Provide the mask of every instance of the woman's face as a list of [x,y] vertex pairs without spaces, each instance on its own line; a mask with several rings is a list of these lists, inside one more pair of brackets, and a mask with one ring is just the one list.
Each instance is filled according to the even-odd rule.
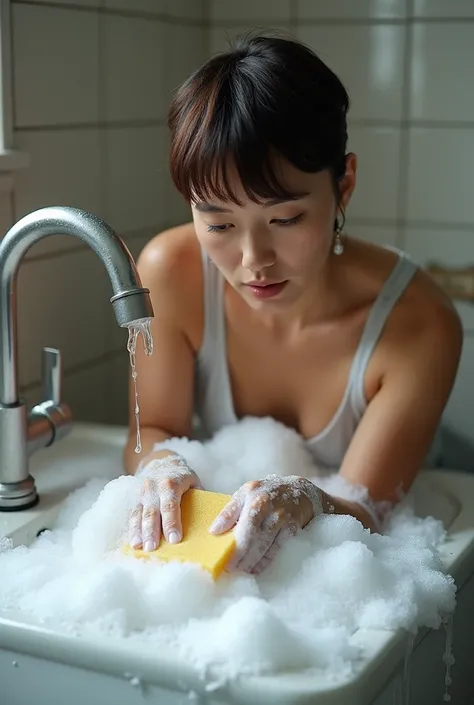
[[[279,308],[295,303],[318,278],[332,253],[337,205],[331,176],[328,171],[309,174],[298,170],[288,162],[280,160],[278,177],[295,197],[291,200],[254,203],[245,193],[235,171],[229,175],[231,185],[242,205],[220,201],[192,203],[193,219],[197,236],[202,246],[228,281],[253,308]],[[346,159],[346,174],[341,181],[341,207],[346,207],[355,184],[356,157],[351,154]]]

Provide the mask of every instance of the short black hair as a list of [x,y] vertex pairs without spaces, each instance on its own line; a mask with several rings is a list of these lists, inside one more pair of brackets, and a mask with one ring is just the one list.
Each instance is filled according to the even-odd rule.
[[168,120],[171,135],[170,168],[174,184],[187,201],[220,199],[240,204],[229,183],[228,174],[229,161],[234,163],[247,196],[256,202],[273,198],[287,198],[292,196],[279,180],[275,168],[275,156],[280,155],[301,171],[314,173],[327,169],[331,172],[335,185],[344,174],[347,139],[347,114],[349,107],[349,97],[341,81],[325,63],[308,47],[294,39],[248,33],[238,38],[228,51],[214,56],[189,77],[177,91],[170,106]]

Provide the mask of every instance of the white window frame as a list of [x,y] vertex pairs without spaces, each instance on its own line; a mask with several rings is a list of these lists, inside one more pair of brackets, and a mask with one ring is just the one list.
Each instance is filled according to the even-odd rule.
[[13,172],[29,166],[29,154],[13,149],[13,98],[12,75],[12,53],[10,0],[0,0],[0,193],[11,192],[14,186]]

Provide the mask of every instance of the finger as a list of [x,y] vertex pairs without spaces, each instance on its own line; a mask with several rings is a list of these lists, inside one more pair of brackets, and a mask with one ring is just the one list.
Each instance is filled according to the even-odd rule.
[[142,514],[142,538],[143,550],[147,552],[155,550],[159,544],[160,533],[159,510],[155,503],[151,504],[145,505]]
[[239,521],[235,530],[236,548],[228,564],[228,570],[247,570],[261,559],[278,530],[277,524],[279,520],[279,514],[271,512],[271,503],[260,497],[258,497],[252,501],[247,500],[242,511]]
[[252,542],[252,536],[256,535],[259,530],[272,511],[272,506],[267,494],[259,494],[247,495],[243,502],[240,516],[235,530],[236,534],[236,540],[242,551],[248,550]]
[[236,569],[247,572],[251,572],[255,565],[258,564],[273,544],[282,526],[282,519],[279,511],[275,511],[268,514],[263,520],[260,526],[259,525],[250,537],[250,544],[240,559],[235,565]]
[[180,542],[182,538],[181,508],[180,507],[182,494],[179,489],[168,489],[160,491],[160,508],[163,533],[167,541],[172,544]]
[[131,512],[130,514],[128,530],[129,544],[134,548],[139,548],[142,544],[142,516],[143,506],[140,502]]
[[296,535],[297,531],[296,524],[291,524],[281,528],[275,538],[274,542],[271,544],[266,553],[259,562],[255,565],[251,571],[252,574],[258,575],[272,562],[283,546],[292,536]]
[[242,502],[239,497],[235,497],[228,502],[228,503],[211,524],[208,530],[211,533],[217,535],[225,532],[231,529],[237,522],[241,513],[242,507]]

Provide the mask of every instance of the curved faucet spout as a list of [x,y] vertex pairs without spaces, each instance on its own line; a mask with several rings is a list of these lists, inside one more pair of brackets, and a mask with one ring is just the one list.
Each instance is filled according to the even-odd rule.
[[154,317],[148,289],[143,288],[131,254],[121,238],[104,222],[86,211],[69,207],[48,207],[29,214],[16,223],[0,242],[0,511],[15,511],[33,506],[38,500],[35,484],[28,470],[28,457],[34,452],[51,444],[65,435],[71,429],[71,414],[67,405],[61,402],[61,382],[60,351],[45,347],[43,354],[43,382],[46,398],[29,412],[19,396],[18,371],[16,286],[19,267],[26,252],[42,238],[55,234],[70,235],[84,242],[98,255],[106,270],[112,287],[113,295],[110,300],[113,306],[118,324],[122,326]]
[[30,247],[45,237],[55,234],[70,235],[86,243],[100,258],[108,274],[114,294],[111,298],[118,324],[124,326],[138,319],[152,317],[153,313],[148,290],[143,288],[131,254],[121,238],[104,222],[86,211],[70,207],[48,207],[29,214],[16,223],[7,233],[0,243],[0,354],[1,358],[0,381],[0,404],[7,406],[19,402],[17,369],[16,300],[16,280],[19,267],[24,256]]

